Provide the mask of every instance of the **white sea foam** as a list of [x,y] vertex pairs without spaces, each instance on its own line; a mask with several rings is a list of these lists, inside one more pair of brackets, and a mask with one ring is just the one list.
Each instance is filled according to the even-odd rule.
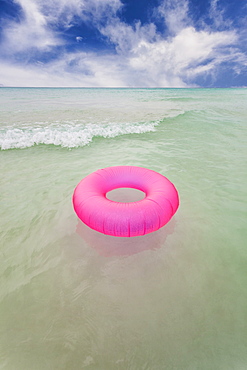
[[90,143],[94,137],[112,138],[120,135],[131,134],[140,134],[155,131],[155,126],[157,126],[160,121],[156,121],[152,122],[124,123],[82,124],[62,124],[44,125],[44,124],[33,127],[24,126],[8,128],[2,128],[0,131],[0,148],[3,150],[18,148],[26,148],[41,144],[61,146],[68,148],[72,148],[84,146]]

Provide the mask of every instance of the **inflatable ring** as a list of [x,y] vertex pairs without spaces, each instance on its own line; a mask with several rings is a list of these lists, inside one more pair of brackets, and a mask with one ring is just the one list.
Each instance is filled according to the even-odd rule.
[[[172,183],[164,176],[152,170],[140,167],[130,166],[116,166],[99,170],[85,177],[77,186],[74,191],[73,198],[73,203],[75,211],[78,216],[87,226],[104,234],[122,237],[129,237],[143,235],[156,231],[167,223],[168,223],[177,210],[179,203],[178,192]],[[106,195],[108,192],[118,188],[132,188],[140,190],[146,194],[145,198],[139,201],[130,203],[125,203],[117,202],[107,199]]]

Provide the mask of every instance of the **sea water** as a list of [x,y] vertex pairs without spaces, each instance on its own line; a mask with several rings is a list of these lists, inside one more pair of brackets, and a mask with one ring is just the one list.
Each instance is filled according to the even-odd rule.
[[[0,88],[0,195],[1,199],[0,216],[0,283],[0,368],[8,370],[92,369],[107,370],[115,369],[238,370],[247,368],[247,163],[246,159],[247,119],[247,89],[92,89]],[[180,194],[180,207],[173,219],[163,228],[154,233],[134,238],[117,238],[104,235],[90,229],[79,221],[73,209],[71,200],[74,188],[83,177],[101,168],[116,165],[132,165],[145,167],[161,173],[173,182]]]

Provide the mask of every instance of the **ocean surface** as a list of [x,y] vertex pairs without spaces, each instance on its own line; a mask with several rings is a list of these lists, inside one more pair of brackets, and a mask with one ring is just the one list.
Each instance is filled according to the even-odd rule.
[[[9,370],[116,370],[245,370],[247,366],[247,89],[118,89],[0,88],[0,298],[0,369]],[[104,235],[90,229],[79,221],[72,207],[72,196],[75,187],[83,177],[101,168],[117,165],[132,165],[145,167],[157,171],[170,179],[177,188],[180,198],[180,207],[171,221],[155,233],[133,238],[117,238]],[[123,197],[134,196],[127,188]]]

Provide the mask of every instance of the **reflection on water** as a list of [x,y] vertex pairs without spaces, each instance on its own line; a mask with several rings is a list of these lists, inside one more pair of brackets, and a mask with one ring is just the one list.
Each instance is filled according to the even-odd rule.
[[169,223],[160,229],[152,233],[141,236],[127,238],[125,237],[117,237],[103,234],[96,231],[90,228],[82,222],[78,220],[76,231],[80,236],[90,247],[95,249],[99,254],[106,257],[117,256],[128,256],[142,252],[146,250],[153,250],[161,248],[165,241],[168,235],[173,233],[175,225],[175,221],[173,218]]

